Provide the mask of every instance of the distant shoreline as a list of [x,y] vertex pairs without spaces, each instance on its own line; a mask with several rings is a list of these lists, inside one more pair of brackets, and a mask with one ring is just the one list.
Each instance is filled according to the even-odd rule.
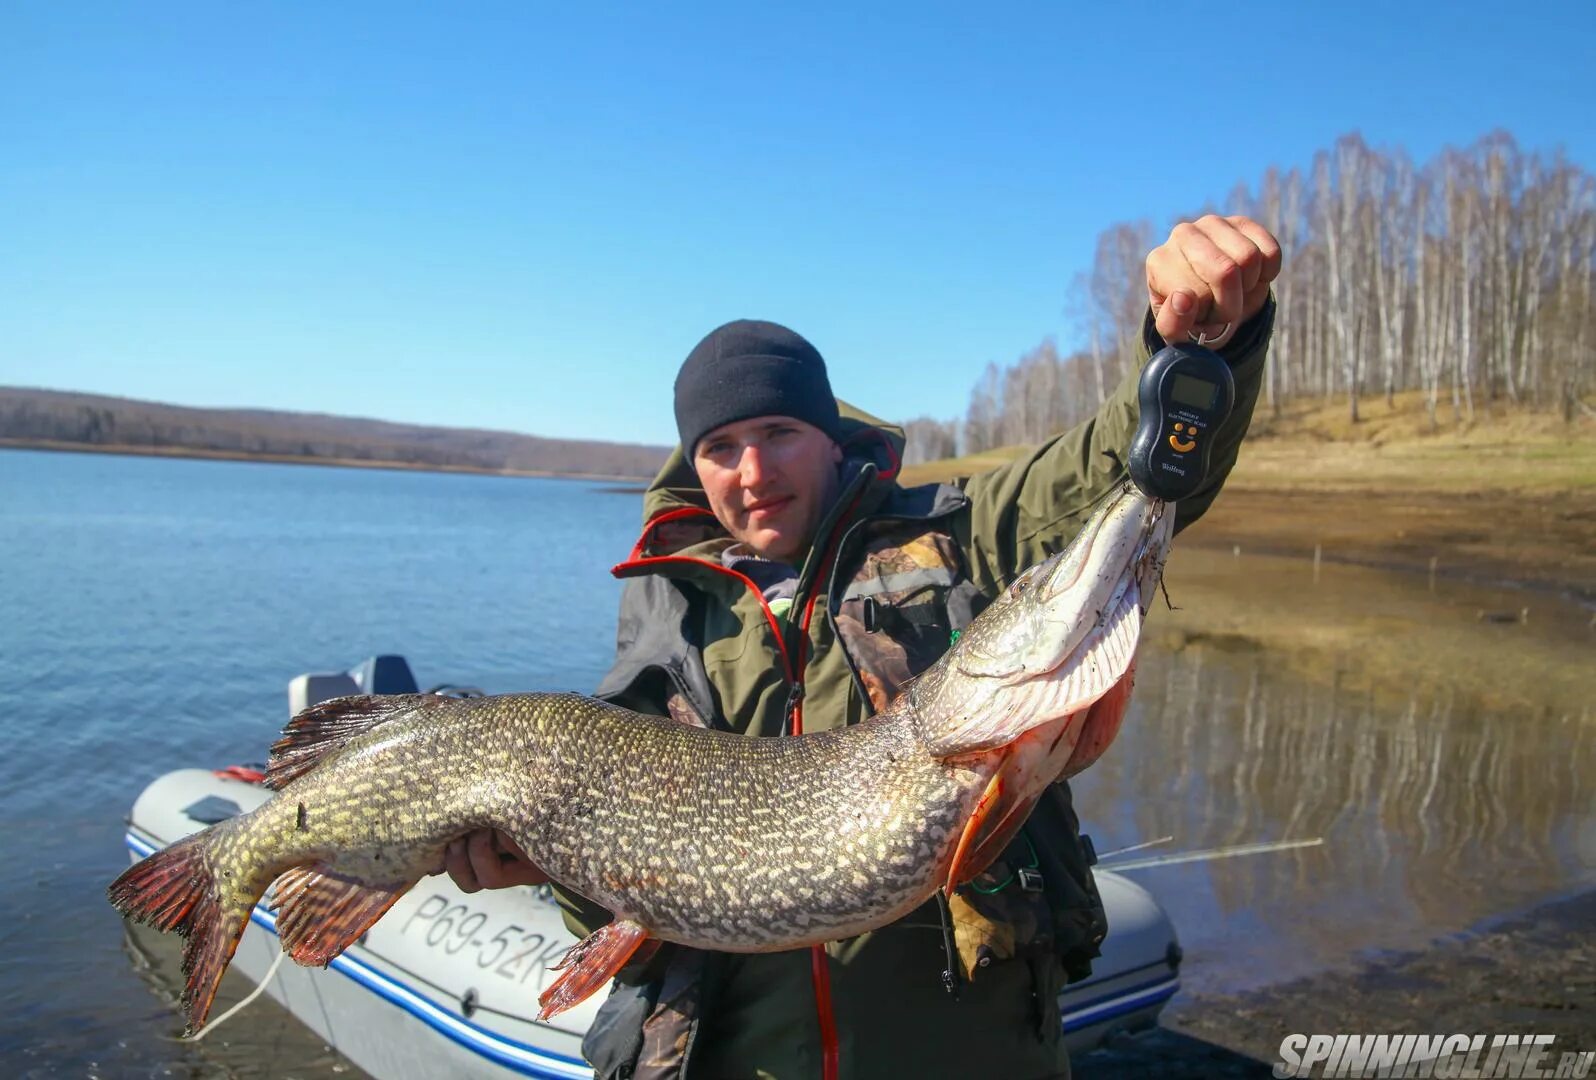
[[652,476],[503,469],[383,460],[248,453],[184,447],[75,443],[71,442],[0,437],[0,450],[10,449],[152,457],[339,467],[415,472],[452,473],[519,478],[546,478],[617,482],[649,482]]

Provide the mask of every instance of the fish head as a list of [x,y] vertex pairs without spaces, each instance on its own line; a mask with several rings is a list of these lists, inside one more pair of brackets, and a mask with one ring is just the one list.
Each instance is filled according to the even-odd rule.
[[1150,498],[1127,482],[1106,498],[1068,547],[1022,573],[970,626],[942,661],[912,686],[917,726],[929,749],[940,756],[983,750],[1014,741],[1031,729],[1086,709],[1128,675],[1139,639],[1141,620],[1156,593],[1173,531],[1172,505]]
[[1084,638],[1112,615],[1115,601],[1132,594],[1140,611],[1145,613],[1157,587],[1169,546],[1173,516],[1167,503],[1143,495],[1128,483],[1104,501],[1068,547],[1022,573],[961,637],[956,663],[963,673],[1018,683],[1060,670],[1076,653]]

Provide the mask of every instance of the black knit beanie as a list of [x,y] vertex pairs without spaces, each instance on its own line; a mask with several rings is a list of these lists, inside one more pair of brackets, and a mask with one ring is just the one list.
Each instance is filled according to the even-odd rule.
[[788,416],[807,422],[837,441],[839,434],[839,414],[821,354],[803,336],[775,323],[740,319],[715,329],[694,347],[680,369],[675,384],[675,413],[683,455],[691,462],[697,442],[710,431],[728,423],[766,415]]

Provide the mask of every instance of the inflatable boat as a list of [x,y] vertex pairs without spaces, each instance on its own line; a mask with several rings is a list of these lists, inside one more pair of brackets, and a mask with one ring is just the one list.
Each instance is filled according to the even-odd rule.
[[[324,969],[273,962],[281,955],[273,912],[257,905],[231,967],[254,982],[340,1054],[379,1080],[439,1077],[591,1077],[579,1045],[604,995],[598,995],[549,1022],[536,1021],[538,993],[556,976],[551,968],[574,942],[548,889],[518,888],[463,894],[443,875],[423,879],[358,941]],[[1068,987],[1061,996],[1065,1037],[1073,1055],[1093,1048],[1115,1034],[1149,1028],[1179,985],[1180,949],[1168,916],[1145,890],[1115,873],[1099,870],[1096,876],[1111,928],[1091,977]],[[125,837],[129,853],[136,860],[210,824],[254,808],[272,797],[249,770],[184,768],[157,777],[135,800]],[[378,657],[346,673],[298,676],[290,685],[290,713],[341,694],[418,692],[402,657]],[[469,696],[470,687],[438,687],[433,690]]]

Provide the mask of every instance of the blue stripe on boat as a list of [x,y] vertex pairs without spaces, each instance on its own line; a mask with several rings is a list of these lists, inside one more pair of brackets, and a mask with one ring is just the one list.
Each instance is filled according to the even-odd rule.
[[[577,1080],[587,1080],[593,1073],[586,1061],[544,1050],[497,1035],[462,1018],[428,998],[348,955],[339,955],[328,965],[420,1020],[444,1036],[486,1058],[524,1075]],[[1073,1009],[1063,1015],[1063,1030],[1069,1033],[1162,1003],[1173,997],[1180,987],[1178,976],[1172,975],[1123,991],[1118,991]],[[276,935],[276,915],[259,903],[252,913],[252,921]],[[129,832],[126,836],[127,847],[141,857],[148,857],[156,848]]]
[[[583,1060],[545,1050],[506,1038],[463,1019],[444,1007],[353,957],[341,954],[328,965],[416,1018],[439,1033],[483,1057],[523,1075],[571,1080],[590,1080],[593,1068]],[[276,935],[276,915],[258,903],[251,916],[253,922]],[[128,848],[142,858],[154,852],[154,847],[129,832],[126,837]]]
[[1180,989],[1179,977],[1171,975],[1126,991],[1119,991],[1092,1002],[1074,1008],[1063,1016],[1063,1027],[1067,1033],[1119,1017],[1168,1000]]

